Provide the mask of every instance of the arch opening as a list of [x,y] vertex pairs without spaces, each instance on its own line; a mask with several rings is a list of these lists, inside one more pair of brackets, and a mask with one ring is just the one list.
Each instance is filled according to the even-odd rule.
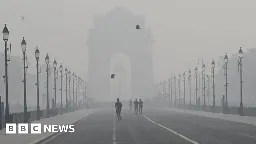
[[119,98],[121,100],[127,100],[132,99],[131,88],[131,63],[130,59],[128,55],[123,53],[117,53],[112,56],[110,60],[110,65],[109,63],[110,68],[109,69],[111,74],[113,73],[115,74],[115,78],[110,80],[110,100],[112,101],[117,99],[115,98]]

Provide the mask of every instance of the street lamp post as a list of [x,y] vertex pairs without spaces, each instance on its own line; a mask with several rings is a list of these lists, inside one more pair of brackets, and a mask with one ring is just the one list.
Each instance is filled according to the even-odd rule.
[[46,66],[47,80],[47,93],[46,91],[47,95],[46,93],[47,97],[47,105],[46,109],[47,115],[46,116],[48,119],[49,115],[49,57],[48,52],[45,58],[45,62],[47,67]]
[[223,108],[227,110],[228,108],[228,98],[227,100],[228,94],[228,81],[227,83],[228,75],[228,58],[227,54],[225,54],[224,61],[225,64],[224,69],[225,83],[224,87],[225,85],[225,108]]
[[191,72],[190,68],[188,72],[189,74],[188,78],[189,86],[189,91],[190,95],[189,93],[190,96],[189,105],[191,105]]
[[72,76],[73,78],[73,110],[75,110],[75,76],[74,71]]
[[208,105],[209,107],[210,103],[210,80],[209,75],[206,75],[207,79],[207,89],[208,87],[207,91]]
[[60,113],[61,115],[62,113],[63,105],[62,92],[63,88],[62,90],[63,80],[63,68],[62,63],[59,67],[60,72],[61,76],[60,88],[61,100]]
[[9,36],[9,31],[5,23],[5,26],[2,32],[3,34],[3,39],[5,43],[5,77],[4,75],[5,80],[5,84],[6,100],[5,98],[6,102],[5,115],[5,122],[8,123],[9,121],[9,107],[8,92],[8,68],[7,70],[8,66],[7,51],[8,51],[7,48],[7,44]]
[[195,70],[195,74],[196,86],[195,90],[196,92],[196,108],[198,105],[198,99],[197,101],[198,93],[198,89],[197,85],[198,75],[198,68],[196,66]]
[[183,75],[184,81],[184,106],[186,103],[186,99],[185,101],[186,97],[185,94],[186,96],[185,92],[186,88],[185,85],[186,73],[184,71]]
[[169,99],[169,103],[170,105],[170,101],[171,91],[171,79],[169,77],[168,82],[168,92],[169,90],[168,95]]
[[206,67],[204,63],[203,62],[202,69],[203,67],[202,72],[202,78],[203,82],[202,80],[203,84],[202,82],[203,89],[203,93],[204,103],[204,108],[206,106],[205,93],[206,86],[205,85],[205,67]]
[[177,102],[176,97],[177,97],[176,94],[176,76],[174,76],[174,97],[175,95],[174,100],[174,106],[176,106],[176,100]]
[[57,63],[55,59],[53,63],[54,71],[54,107],[57,111],[57,104],[56,100],[57,102],[56,96],[57,94],[56,87],[57,73],[56,68],[57,70]]
[[238,70],[240,73],[240,115],[243,116],[244,116],[243,107],[243,96],[242,98],[243,94],[243,92],[242,89],[243,91],[242,87],[243,81],[242,76],[243,70],[242,72],[243,68],[242,70],[242,64],[243,52],[241,48],[242,47],[240,47],[238,55],[239,55],[238,66]]
[[68,72],[67,68],[65,68],[66,82],[66,90],[65,88],[66,94],[66,111],[68,108],[68,91],[67,93],[68,89],[67,91],[68,78]]
[[37,76],[37,84],[36,82],[37,90],[37,120],[40,120],[40,112],[39,97],[39,56],[40,52],[38,48],[39,47],[36,47],[35,54],[36,62]]
[[171,81],[170,88],[171,88],[170,93],[171,101],[171,105],[173,102],[173,94],[172,96],[173,92],[173,78],[171,76],[171,80],[170,83]]
[[71,111],[71,72],[69,70],[68,74],[69,80],[69,108]]
[[24,38],[24,36],[21,43],[21,47],[23,52],[23,61],[24,79],[23,78],[24,86],[24,122],[26,123],[28,122],[27,107],[26,92],[26,68],[27,70],[28,66],[26,66],[27,57],[26,56],[26,42]]
[[76,75],[75,79],[76,77],[76,99],[75,104],[75,108],[76,110],[78,105],[77,104],[77,99],[78,87],[78,77]]
[[212,83],[213,87],[212,85],[213,93],[213,110],[215,110],[215,64],[214,59],[211,64],[212,68],[211,69]]
[[181,81],[181,75],[179,74],[178,86],[179,88],[179,96],[178,105],[180,105],[180,100],[181,96],[180,98],[181,89],[180,87]]

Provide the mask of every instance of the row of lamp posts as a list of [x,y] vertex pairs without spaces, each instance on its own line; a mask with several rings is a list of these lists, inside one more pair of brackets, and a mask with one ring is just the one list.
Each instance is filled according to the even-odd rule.
[[[238,52],[238,70],[240,73],[240,102],[239,111],[240,115],[244,115],[243,108],[243,66],[242,68],[243,52],[241,46]],[[223,112],[227,112],[229,107],[228,106],[228,58],[227,54],[225,54],[224,59],[224,66],[225,86],[224,84],[225,90],[225,94],[223,97]],[[169,85],[169,90],[168,94],[170,103],[173,103],[173,92],[174,94],[174,105],[178,104],[177,103],[176,86],[176,76],[173,76],[167,80]],[[215,88],[215,63],[214,59],[211,63],[211,68],[212,88],[212,95],[213,101],[212,106],[213,110],[215,110],[216,104],[215,99],[216,101]],[[206,77],[208,80],[208,91],[209,89],[209,76],[205,74],[205,69],[206,67],[204,63],[202,65],[202,88],[203,106],[206,106],[206,101],[205,97],[206,95],[205,91],[206,87]],[[195,80],[195,97],[196,105],[198,106],[200,100],[200,96],[198,100],[198,96],[198,69],[197,65],[194,70],[195,72],[194,78]],[[188,85],[189,91],[189,103],[191,106],[191,96],[192,80],[191,71],[189,68],[188,73],[188,81],[189,87]],[[165,95],[165,81],[164,81],[157,84],[156,85],[157,89],[157,93],[160,94]],[[178,92],[179,104],[181,99],[180,95],[181,88],[181,76],[179,73],[178,78]],[[184,71],[183,75],[184,93],[183,101],[184,99],[184,104],[186,104],[186,99],[185,101],[186,95],[185,87],[186,79],[186,74]],[[163,90],[161,93],[161,85],[163,85]]]
[[[6,23],[2,32],[3,34],[3,38],[5,45],[5,75],[3,76],[5,81],[6,94],[5,105],[6,103],[5,114],[5,122],[9,122],[10,120],[9,104],[8,85],[8,62],[10,61],[10,57],[8,60],[8,55],[11,51],[11,43],[9,48],[8,49],[7,44],[9,37],[9,31],[6,25]],[[24,36],[21,43],[21,47],[23,54],[23,68],[24,74],[22,82],[24,83],[24,121],[26,124],[29,120],[28,121],[27,103],[26,82],[26,74],[28,66],[27,62],[26,49],[27,44],[24,38]],[[80,88],[85,87],[85,91],[86,89],[86,81],[83,80],[74,73],[73,74],[73,109],[74,111],[77,107],[77,98],[78,92],[80,85],[85,85]],[[37,80],[36,84],[37,88],[37,120],[39,120],[41,116],[39,100],[40,99],[39,88],[39,60],[40,52],[38,48],[38,46],[35,51],[36,64],[37,74]],[[46,67],[47,81],[47,92],[46,96],[47,96],[46,117],[49,117],[49,77],[50,63],[50,59],[48,53],[47,54],[45,58]],[[57,115],[57,106],[56,97],[57,93],[56,88],[56,81],[58,77],[57,64],[56,60],[55,59],[53,63],[54,71],[54,106],[53,108]],[[69,77],[69,100],[71,100],[70,89],[71,73],[66,67],[65,71],[66,77],[66,108],[69,108],[68,104],[67,91],[67,80]],[[61,99],[60,112],[62,115],[63,103],[62,95],[63,73],[63,68],[62,63],[59,67],[59,70],[61,74],[61,78],[60,91]],[[74,90],[75,84],[75,80],[76,82],[76,100],[75,97],[75,88]],[[86,96],[85,94],[84,97]]]

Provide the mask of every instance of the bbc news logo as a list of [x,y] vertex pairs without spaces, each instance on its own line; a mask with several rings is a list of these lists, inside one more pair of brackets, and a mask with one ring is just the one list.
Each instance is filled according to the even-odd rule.
[[49,132],[55,133],[58,132],[68,132],[72,133],[76,131],[75,130],[74,125],[44,125],[40,123],[33,123],[27,124],[29,123],[18,123],[20,124],[12,123],[7,123],[6,126],[6,134],[39,134]]

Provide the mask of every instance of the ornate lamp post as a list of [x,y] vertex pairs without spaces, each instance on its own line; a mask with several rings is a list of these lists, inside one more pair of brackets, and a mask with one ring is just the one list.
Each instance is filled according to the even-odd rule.
[[207,88],[207,93],[208,105],[210,105],[210,80],[209,75],[206,75],[207,79],[207,86],[208,90]]
[[169,77],[168,82],[168,92],[169,90],[168,94],[169,100],[168,98],[169,102],[170,103],[171,90],[171,79]]
[[211,64],[212,65],[211,72],[212,77],[212,81],[213,87],[212,85],[213,93],[213,110],[215,110],[215,64],[214,59]]
[[37,90],[37,120],[40,120],[40,112],[39,97],[39,60],[40,52],[38,48],[38,46],[35,51],[36,64],[37,74],[37,84],[36,82]]
[[196,92],[196,108],[198,105],[198,98],[197,100],[198,94],[198,89],[197,85],[198,75],[198,68],[196,66],[195,70],[195,74],[196,86],[195,90]]
[[206,67],[204,63],[203,62],[202,69],[202,77],[203,83],[202,84],[203,88],[203,92],[204,104],[204,108],[206,106],[205,93],[206,86],[205,85],[205,67]]
[[173,101],[173,78],[171,77],[170,83],[171,81],[170,88],[171,88],[170,92],[171,102],[172,105]]
[[174,76],[174,97],[175,95],[174,102],[174,106],[176,106],[176,100],[177,102],[176,97],[177,97],[176,92],[176,76]]
[[180,105],[180,101],[181,97],[180,96],[181,90],[180,86],[181,82],[181,75],[179,73],[179,78],[178,82],[179,88],[179,102],[178,100],[179,103],[178,104]]
[[239,56],[238,65],[238,70],[240,73],[240,115],[243,116],[244,115],[243,108],[243,92],[242,89],[243,91],[242,86],[243,82],[242,75],[242,71],[243,73],[242,69],[243,71],[242,66],[243,52],[241,48],[242,47],[240,47],[238,55]]
[[228,101],[227,96],[228,98],[228,84],[227,80],[228,76],[228,58],[227,54],[225,54],[224,61],[225,65],[224,66],[224,70],[225,82],[225,86],[224,84],[225,88],[225,108],[227,111],[228,107]]
[[8,51],[7,48],[7,44],[9,36],[9,31],[5,23],[5,26],[2,32],[3,34],[3,39],[5,43],[5,77],[4,75],[5,80],[5,84],[6,100],[5,98],[6,102],[5,115],[5,121],[6,123],[9,122],[9,102],[8,97],[9,99],[8,94],[8,66],[7,51]]
[[75,110],[75,76],[74,71],[72,76],[73,78],[73,110]]
[[54,106],[55,110],[57,107],[57,103],[56,100],[57,102],[56,95],[57,95],[56,90],[56,83],[57,77],[57,73],[56,68],[57,70],[57,63],[55,59],[53,63],[54,71]]
[[23,80],[24,84],[24,123],[27,123],[28,122],[27,107],[26,92],[26,68],[27,70],[28,66],[26,66],[27,57],[26,56],[26,42],[24,38],[24,36],[21,43],[21,47],[23,52],[23,62],[24,78]]
[[60,112],[62,115],[63,104],[62,95],[62,91],[63,77],[63,68],[62,63],[59,67],[60,72],[61,76],[60,89],[61,97],[61,101]]
[[189,103],[191,106],[191,72],[190,68],[188,72],[189,74],[188,78],[189,86],[189,90],[190,92],[189,91],[190,95],[189,93],[190,97]]
[[68,83],[68,72],[67,68],[65,68],[66,82],[66,91],[65,89],[66,93],[66,111],[68,108],[68,91],[67,89],[68,85],[67,87]]
[[69,70],[68,74],[69,80],[69,108],[71,111],[71,72]]
[[186,85],[185,81],[186,77],[186,73],[184,71],[183,75],[184,81],[183,79],[184,83],[183,81],[184,85],[184,106],[186,103],[186,99],[185,101],[186,97],[185,94],[186,96],[185,91],[186,90],[185,83]]
[[78,103],[77,104],[77,100],[78,86],[78,79],[77,75],[75,76],[76,82],[76,96],[75,105],[75,109],[77,109]]
[[46,109],[47,113],[46,117],[48,118],[49,116],[49,59],[48,52],[45,58],[45,62],[47,67],[46,66],[47,80],[47,93],[46,91],[47,95],[46,93],[47,97],[47,105]]

